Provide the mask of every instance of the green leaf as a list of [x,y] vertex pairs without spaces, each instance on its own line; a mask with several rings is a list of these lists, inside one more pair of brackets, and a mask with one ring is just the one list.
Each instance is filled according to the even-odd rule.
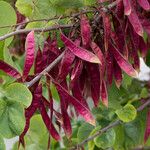
[[140,141],[144,141],[143,140],[142,132],[143,134],[142,127],[142,121],[141,123],[140,119],[138,119],[132,122],[127,123],[124,125],[125,135],[126,135],[125,137],[125,141],[128,146],[130,143],[127,144],[127,137],[131,142],[132,140],[132,145],[136,145],[135,146],[139,144],[140,144],[144,143]]
[[135,119],[137,114],[137,112],[134,106],[130,104],[128,104],[123,107],[123,108],[116,110],[116,113],[120,120],[122,120],[124,122],[129,122]]
[[33,0],[17,0],[16,5],[17,8],[20,13],[28,17],[33,20],[34,19],[39,19],[46,18],[44,19],[49,18],[53,16],[57,14],[56,13],[53,7],[51,2],[48,0],[36,0],[36,2]]
[[16,5],[15,5],[20,13],[28,17],[29,16],[31,16],[32,12],[32,1],[30,0],[17,0]]
[[122,85],[124,88],[128,88],[128,86],[130,86],[132,82],[133,78],[129,76],[125,73],[123,73],[123,78]]
[[59,96],[56,88],[52,83],[50,87],[51,88],[52,96],[54,99],[54,100],[59,101]]
[[20,103],[7,100],[4,101],[7,103],[7,107],[6,105],[5,110],[3,113],[0,118],[1,122],[0,120],[0,133],[1,133],[3,137],[7,138],[11,138],[15,136],[17,136],[21,134],[24,128],[25,124],[24,109],[22,105]]
[[50,0],[54,9],[55,10],[57,15],[64,14],[69,14],[83,7],[83,1],[81,0]]
[[[10,25],[16,24],[17,19],[15,11],[13,7],[8,3],[4,1],[0,1],[0,26],[4,26],[8,25],[6,26],[12,26]],[[10,32],[12,29],[13,28],[10,27],[6,28],[0,28],[0,36],[5,35],[5,34]],[[10,38],[6,40],[6,45],[9,45],[10,41],[11,43],[12,38]]]
[[96,4],[96,0],[84,0],[84,5],[91,6],[95,4]]
[[31,119],[30,125],[29,134],[32,138],[32,139],[34,142],[38,142],[43,136],[44,135],[47,133],[47,130],[44,123],[43,122],[42,117],[41,119],[41,115],[37,114],[39,115],[34,115]]
[[25,121],[24,110],[23,106],[22,106],[18,103],[11,103],[9,104],[9,108],[8,112],[9,111],[8,115],[9,121],[9,125],[11,129],[16,135],[20,135],[23,131],[25,126]]
[[0,118],[2,116],[5,111],[5,110],[7,107],[7,103],[3,100],[0,99]]
[[1,134],[0,137],[0,150],[5,150],[6,149],[3,137],[2,136]]
[[0,59],[3,60],[3,53],[4,43],[5,45],[4,41],[0,41]]
[[147,88],[143,88],[140,94],[140,97],[143,98],[147,98],[149,93]]
[[5,45],[3,54],[4,60],[4,61],[8,63],[10,65],[17,69],[19,72],[22,72],[22,70],[19,65],[19,64],[16,63],[16,65],[12,58],[12,54],[11,56],[10,51]]
[[109,106],[108,107],[110,108],[117,109],[121,108],[120,101],[121,96],[125,93],[125,90],[122,88],[118,89],[114,83],[112,85],[108,90],[108,94]]
[[78,144],[78,138],[73,138],[69,139],[65,136],[64,138],[63,136],[63,140],[65,147],[68,147],[66,148],[70,149],[76,145]]
[[6,90],[7,94],[6,92],[6,95],[8,99],[22,103],[23,105],[27,107],[30,106],[32,99],[32,95],[28,88],[24,85],[20,83],[14,83],[9,85],[8,85],[5,90]]
[[15,135],[15,134],[11,129],[9,125],[8,115],[8,111],[6,108],[5,113],[3,113],[3,114],[0,118],[1,122],[0,120],[0,133],[1,133],[3,137],[7,138],[11,138],[17,135]]
[[[48,138],[49,134],[47,130],[40,114],[38,114],[34,115],[31,119],[30,123],[30,127],[28,131],[28,134],[25,136],[26,150],[43,150],[47,149]],[[19,149],[18,148],[18,142],[13,146],[13,150]],[[24,150],[25,149],[21,146],[20,145],[20,150]],[[53,143],[53,139],[51,139],[51,146],[52,146],[54,142]]]
[[114,142],[113,148],[116,150],[124,150],[124,145],[123,147],[124,143],[125,136],[124,131],[124,127],[122,125],[118,125],[120,126],[116,126],[114,129],[116,134],[115,144]]
[[106,130],[108,131],[99,136],[94,139],[94,142],[97,147],[104,149],[112,147],[114,145],[116,136],[114,129],[108,129],[110,130]]
[[[92,140],[88,142],[88,149],[90,150],[94,150],[95,144],[93,140]],[[91,136],[95,134],[95,133],[101,129],[101,126],[98,126],[94,129],[93,129],[89,136]]]
[[83,123],[81,126],[81,128],[80,126],[77,134],[78,142],[81,142],[87,138],[92,130],[94,129],[94,126],[91,125],[87,123]]

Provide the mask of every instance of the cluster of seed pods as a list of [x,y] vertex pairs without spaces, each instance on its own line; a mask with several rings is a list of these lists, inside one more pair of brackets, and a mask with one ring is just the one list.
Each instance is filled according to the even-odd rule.
[[[90,17],[85,14],[81,14],[76,23],[81,25],[71,29],[70,28],[69,34],[65,34],[60,30],[60,38],[65,45],[62,47],[58,47],[57,43],[57,39],[55,35],[45,40],[43,49],[39,48],[37,52],[35,50],[35,44],[34,31],[29,33],[26,38],[26,45],[24,69],[22,75],[14,68],[8,64],[0,60],[0,69],[16,79],[19,82],[29,82],[36,76],[39,74],[63,52],[65,53],[61,61],[52,68],[49,72],[45,73],[45,80],[50,99],[45,98],[42,93],[42,84],[39,79],[30,89],[33,95],[33,100],[29,108],[25,110],[26,124],[25,128],[20,138],[20,143],[21,141],[24,145],[23,138],[29,128],[30,120],[34,113],[39,110],[46,126],[52,137],[56,140],[60,140],[60,136],[54,125],[54,118],[65,133],[67,137],[71,137],[72,133],[71,122],[71,117],[68,110],[73,107],[77,115],[81,115],[86,121],[94,125],[95,124],[95,120],[91,113],[87,100],[90,96],[94,106],[97,107],[101,101],[107,108],[109,101],[107,89],[108,90],[114,80],[117,87],[120,88],[123,78],[123,72],[132,77],[136,77],[139,71],[140,67],[139,57],[145,57],[149,48],[150,22],[149,15],[150,17],[150,4],[148,0],[120,0],[113,8],[103,11],[101,5],[97,6],[96,11],[97,13]],[[50,87],[51,83],[55,86],[58,92],[60,99],[59,110],[54,109],[54,101],[52,96]],[[34,64],[34,75],[29,75],[30,69]],[[50,110],[50,115],[46,112],[48,107]],[[99,2],[106,2],[104,0],[100,0]]]

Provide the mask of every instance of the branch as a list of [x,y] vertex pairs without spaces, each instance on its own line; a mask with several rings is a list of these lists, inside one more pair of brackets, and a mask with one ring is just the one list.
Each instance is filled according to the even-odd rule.
[[25,25],[29,23],[35,22],[39,22],[48,21],[46,22],[53,20],[59,19],[72,18],[78,17],[80,14],[85,14],[93,12],[95,12],[95,10],[85,10],[83,11],[82,11],[78,13],[73,14],[60,17],[61,16],[57,16],[50,18],[46,18],[33,20],[29,20],[19,23],[11,25],[0,26],[0,28],[6,28],[19,26],[22,25],[20,26]]
[[[58,19],[73,18],[77,17],[81,14],[85,14],[95,12],[95,10],[85,10],[81,11],[78,13],[73,14],[60,17],[61,16],[57,16],[50,18],[46,18],[33,20],[29,20],[19,23],[11,25],[0,26],[0,28],[6,28],[20,26],[25,25],[29,23],[36,22],[49,21]],[[114,7],[115,5],[116,7],[116,4],[120,1],[122,0],[115,0],[117,1],[113,2],[107,6],[102,8],[103,11],[107,12],[109,8],[110,9]]]
[[41,32],[45,32],[54,30],[61,29],[69,28],[73,27],[73,24],[69,24],[71,25],[58,25],[45,28],[40,28],[26,29],[20,29],[10,33],[6,34],[5,35],[0,37],[0,41],[4,40],[12,36],[24,33],[29,33],[30,31]]
[[[27,33],[34,30],[36,32],[45,32],[59,29],[60,28],[64,29],[65,28],[69,28],[74,26],[71,24],[69,25],[59,25],[51,27],[44,28],[40,28],[26,29],[20,29],[10,33],[4,35],[0,37],[0,41],[5,40],[5,39],[18,34]],[[118,2],[122,1],[121,0],[117,0],[113,2],[105,7],[101,8],[102,11],[106,12],[110,9],[116,6]],[[72,15],[72,17],[76,17],[80,15],[82,13],[96,12],[93,10],[88,10],[86,11],[85,11]],[[51,20],[61,18],[62,17],[55,17],[53,18],[51,18]],[[62,18],[71,17],[69,16],[65,16],[63,17]],[[46,19],[41,19],[42,22],[43,21]],[[40,21],[41,20],[34,20],[36,21]],[[22,25],[22,23],[18,24],[21,25]]]
[[[81,147],[86,143],[92,140],[103,133],[107,131],[107,130],[117,126],[122,123],[121,122],[120,120],[116,120],[116,121],[105,127],[100,130],[92,136],[88,137],[87,139],[80,143],[75,146],[76,147],[71,148],[71,150],[75,150],[79,148],[80,147]],[[149,105],[150,105],[150,99],[148,100],[143,104],[137,108],[137,111],[140,112],[141,111]]]
[[41,77],[52,69],[55,65],[59,63],[59,61],[63,58],[65,51],[64,51],[50,64],[48,65],[50,66],[48,66],[39,74],[29,82],[24,83],[28,86],[26,87],[30,87],[36,83]]

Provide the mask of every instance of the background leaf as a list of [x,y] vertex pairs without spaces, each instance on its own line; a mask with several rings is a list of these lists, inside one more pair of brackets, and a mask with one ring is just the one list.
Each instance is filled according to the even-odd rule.
[[[8,3],[4,1],[0,1],[0,21],[1,19],[0,24],[0,26],[4,26],[8,25],[12,26],[10,25],[16,24],[17,19],[15,11],[13,7]],[[0,28],[0,36],[4,35],[5,34],[10,32],[11,30],[12,32],[12,28],[10,27],[8,28]],[[10,38],[5,41],[6,45],[9,45],[12,39],[13,38]]]
[[135,118],[137,114],[136,110],[134,106],[130,104],[128,104],[126,105],[121,109],[117,110],[116,109],[116,113],[120,120],[122,120],[124,122],[129,122],[135,119]]
[[77,134],[78,142],[81,142],[89,136],[91,131],[94,129],[94,126],[91,125],[87,123],[83,123],[81,126],[81,128],[80,126]]
[[0,150],[5,150],[6,149],[3,137],[2,136],[1,134],[0,137]]
[[106,131],[106,132],[99,136],[94,139],[94,142],[97,147],[104,149],[111,147],[114,145],[116,136],[114,129],[110,129]]

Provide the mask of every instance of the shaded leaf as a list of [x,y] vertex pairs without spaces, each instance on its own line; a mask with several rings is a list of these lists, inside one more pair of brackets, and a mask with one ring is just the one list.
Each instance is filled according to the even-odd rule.
[[104,149],[112,147],[114,145],[116,136],[114,129],[110,129],[106,131],[106,132],[99,136],[94,139],[94,142],[97,147]]
[[93,126],[87,123],[84,123],[79,127],[77,135],[78,141],[79,143],[85,140],[86,139],[87,139],[91,132],[94,128]]

